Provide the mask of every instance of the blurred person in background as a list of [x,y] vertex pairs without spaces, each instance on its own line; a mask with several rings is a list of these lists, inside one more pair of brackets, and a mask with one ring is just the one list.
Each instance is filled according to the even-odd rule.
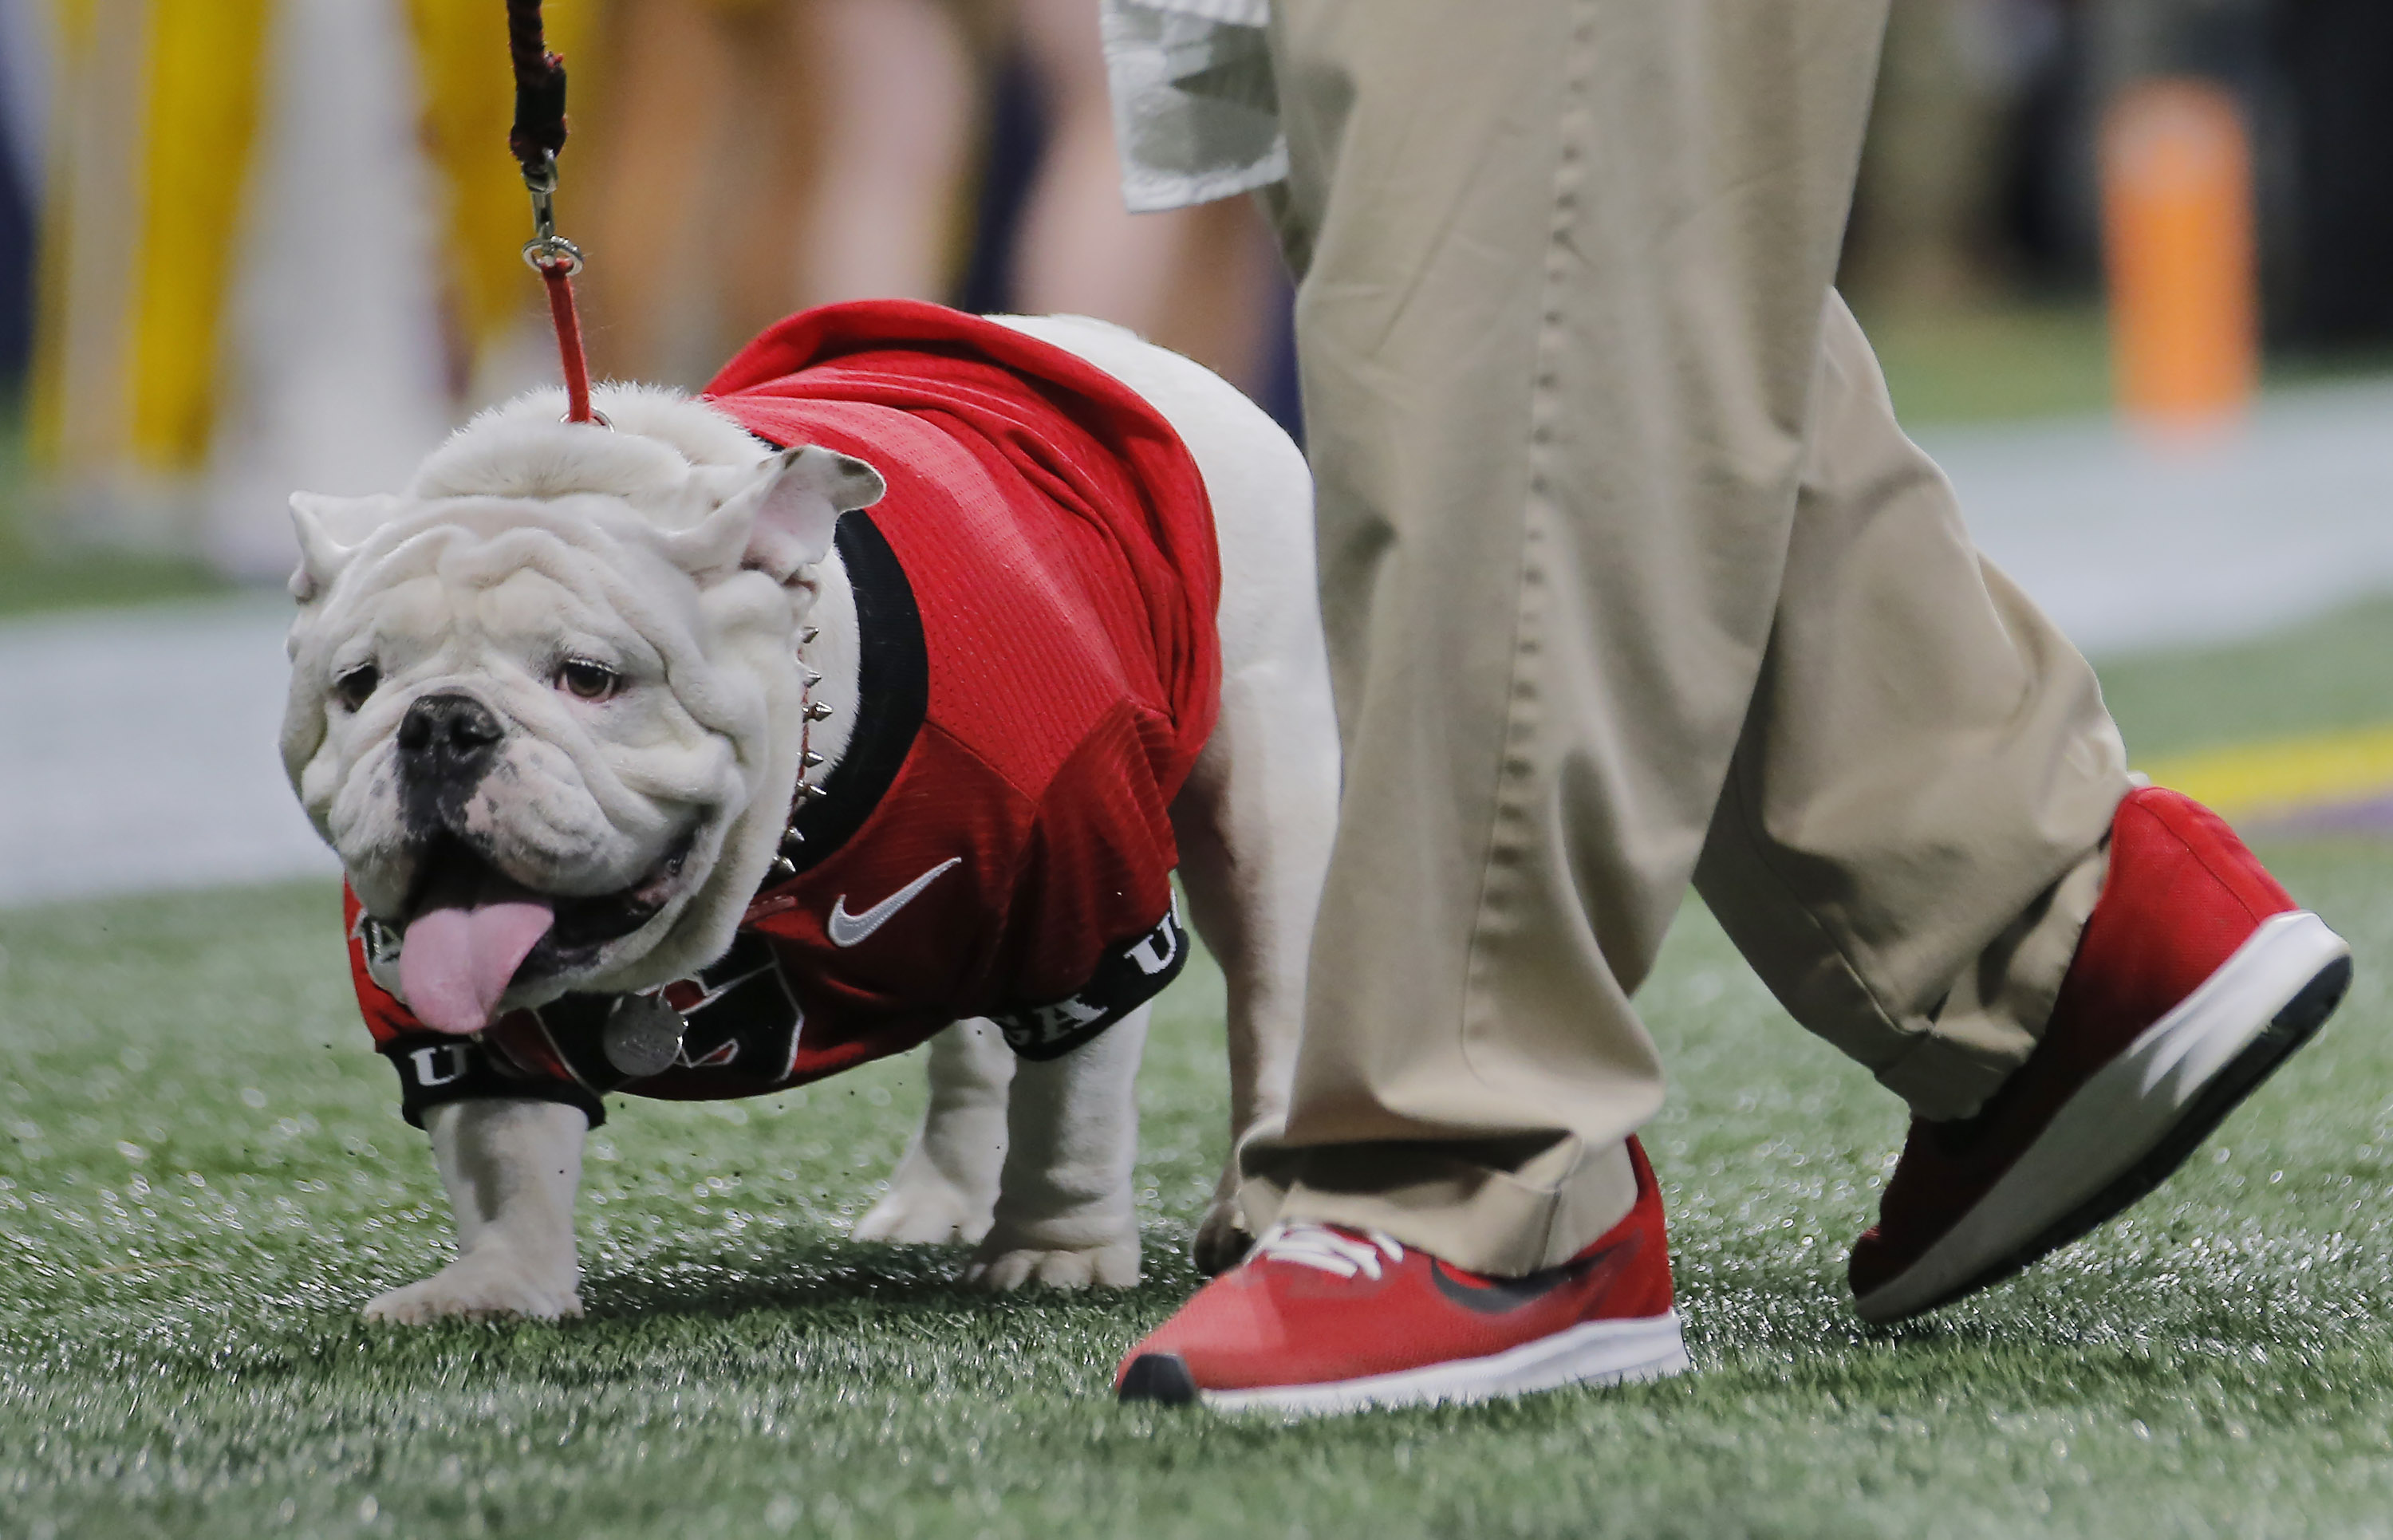
[[1890,7],[1868,135],[1857,179],[1854,218],[1846,239],[1838,281],[1848,293],[1877,308],[1918,309],[1983,307],[2006,288],[2005,185],[2020,106],[2050,67],[2063,38],[2065,0],[1897,0]]
[[[503,146],[513,98],[497,0],[229,0],[201,7],[143,0],[78,0],[45,39],[28,0],[11,0],[10,82],[26,58],[19,30],[40,41],[51,148],[28,438],[45,489],[32,514],[40,534],[195,555],[239,578],[280,581],[291,560],[284,496],[293,485],[347,494],[396,484],[464,411],[543,380],[555,369],[533,280],[517,254],[529,228],[520,181]],[[998,62],[1017,47],[1038,89],[1047,145],[1016,228],[1009,306],[1098,314],[1170,343],[1255,387],[1270,351],[1276,281],[1266,239],[1250,212],[1231,206],[1133,223],[1114,195],[1094,14],[1085,0],[549,0],[550,41],[573,60],[575,139],[559,200],[564,228],[585,246],[595,360],[606,371],[651,379],[703,379],[728,350],[790,309],[864,294],[953,298],[975,238],[973,198]]]
[[[521,262],[522,191],[499,144],[511,107],[495,0],[0,0],[0,85],[20,213],[38,207],[39,229],[8,234],[0,195],[0,281],[16,251],[18,283],[0,282],[0,372],[31,333],[24,437],[43,496],[16,496],[8,516],[42,537],[205,554],[229,572],[267,579],[287,560],[277,485],[376,485],[467,407],[534,382],[552,367]],[[1249,324],[1259,268],[1233,204],[1131,222],[1089,170],[1099,129],[1087,0],[550,0],[553,38],[575,59],[577,148],[563,195],[569,223],[591,248],[600,360],[622,372],[696,379],[762,320],[813,301],[876,292],[1108,314],[1253,384],[1268,325]],[[1947,307],[2048,293],[2091,296],[2099,277],[2091,142],[2107,95],[2142,74],[2191,72],[2230,83],[2255,125],[2267,326],[2272,346],[2363,353],[2393,338],[2393,9],[2371,0],[1896,0],[1845,274],[1865,309]],[[986,152],[1012,53],[1053,130],[1007,289],[982,253],[966,293],[956,288],[974,241],[973,181],[1008,196],[1016,168]],[[634,106],[609,106],[608,63],[621,50]],[[708,138],[736,95],[751,131]],[[616,193],[609,140],[633,158]]]
[[[619,82],[597,131],[603,165],[589,228],[592,344],[600,370],[635,378],[699,381],[726,350],[792,309],[861,296],[956,300],[975,239],[1007,241],[1005,307],[1031,313],[1073,312],[1112,320],[1197,359],[1259,395],[1269,357],[1275,277],[1260,221],[1244,203],[1221,203],[1134,218],[1122,206],[1093,0],[616,0],[608,38]],[[1018,60],[1039,117],[1035,161],[1009,228],[974,230],[974,183],[1015,170],[992,163],[990,123],[1010,59]]]
[[[75,0],[46,13],[47,157],[29,437],[32,461],[44,476],[43,534],[203,555],[237,578],[281,581],[293,561],[285,501],[294,485],[346,494],[396,486],[469,401],[521,382],[518,336],[539,287],[516,254],[528,228],[521,181],[503,146],[513,108],[503,8],[490,0]],[[582,54],[595,0],[551,0],[551,40]]]
[[[46,52],[41,42],[44,16],[29,0],[0,0],[0,411],[12,408],[32,353],[33,275],[37,241],[35,214],[41,187],[47,80],[41,66]],[[9,532],[0,528],[0,544]]]

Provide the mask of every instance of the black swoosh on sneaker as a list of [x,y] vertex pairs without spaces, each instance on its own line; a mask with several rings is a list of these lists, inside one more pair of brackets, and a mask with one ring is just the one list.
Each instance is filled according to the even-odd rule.
[[1462,1283],[1438,1259],[1430,1259],[1429,1274],[1434,1286],[1449,1301],[1478,1314],[1496,1315],[1510,1313],[1544,1299],[1557,1289],[1580,1279],[1637,1245],[1634,1237],[1560,1265],[1515,1279],[1493,1279],[1476,1283]]

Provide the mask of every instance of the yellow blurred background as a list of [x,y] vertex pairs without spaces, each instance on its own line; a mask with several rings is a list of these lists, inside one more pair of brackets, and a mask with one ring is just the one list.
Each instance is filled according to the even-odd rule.
[[[0,610],[266,580],[285,568],[284,492],[386,488],[464,413],[554,373],[533,280],[516,254],[530,221],[503,135],[511,111],[501,0],[0,0]],[[2393,359],[2393,7],[2377,0],[1895,0],[1841,281],[1878,343],[1907,421],[1922,426],[2128,416],[2191,440],[2235,433],[2269,391],[2379,374]],[[1286,290],[1258,218],[1243,202],[1135,218],[1119,212],[1093,0],[549,0],[550,40],[570,61],[574,137],[563,159],[562,226],[591,255],[583,299],[598,371],[693,385],[756,327],[807,303],[886,292],[993,308],[1085,310],[1120,320],[1217,366],[1294,423]]]

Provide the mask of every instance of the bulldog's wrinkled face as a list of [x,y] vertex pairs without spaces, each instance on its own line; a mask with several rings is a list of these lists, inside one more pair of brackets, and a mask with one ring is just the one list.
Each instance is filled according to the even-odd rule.
[[463,1033],[569,991],[644,989],[697,970],[725,948],[772,852],[795,780],[801,692],[792,646],[839,513],[876,500],[881,479],[861,463],[815,448],[775,454],[701,406],[627,392],[605,404],[616,429],[556,424],[543,399],[477,421],[429,461],[405,497],[293,500],[303,550],[282,750],[293,784],[376,928],[375,974],[431,1027]]

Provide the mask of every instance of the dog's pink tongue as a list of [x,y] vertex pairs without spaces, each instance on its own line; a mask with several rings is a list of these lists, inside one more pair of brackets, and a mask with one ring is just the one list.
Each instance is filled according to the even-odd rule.
[[405,929],[399,960],[400,982],[409,1008],[425,1025],[460,1036],[485,1028],[520,963],[554,922],[554,909],[545,902],[511,899],[475,906],[452,905],[432,908],[417,916]]

